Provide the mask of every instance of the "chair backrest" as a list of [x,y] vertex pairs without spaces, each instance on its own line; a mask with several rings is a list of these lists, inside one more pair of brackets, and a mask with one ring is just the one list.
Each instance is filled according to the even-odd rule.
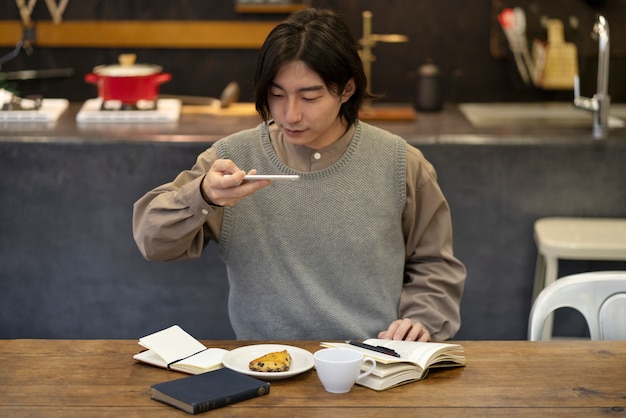
[[531,341],[541,340],[545,321],[550,314],[557,309],[567,307],[575,309],[582,313],[588,325],[592,340],[608,339],[617,340],[626,340],[626,271],[605,271],[601,272],[590,272],[572,275],[560,278],[542,290],[533,304],[529,318],[528,337]]

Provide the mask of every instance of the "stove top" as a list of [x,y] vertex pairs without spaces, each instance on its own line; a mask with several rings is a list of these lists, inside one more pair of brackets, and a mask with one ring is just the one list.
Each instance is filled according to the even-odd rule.
[[155,106],[141,105],[132,109],[122,109],[114,104],[106,103],[100,98],[88,99],[83,105],[77,114],[76,118],[77,122],[86,123],[131,123],[154,122],[173,122],[179,119],[182,102],[178,99],[158,99]]
[[32,109],[24,109],[0,110],[0,122],[54,122],[58,120],[61,115],[69,106],[69,101],[66,99],[41,99],[40,106]]

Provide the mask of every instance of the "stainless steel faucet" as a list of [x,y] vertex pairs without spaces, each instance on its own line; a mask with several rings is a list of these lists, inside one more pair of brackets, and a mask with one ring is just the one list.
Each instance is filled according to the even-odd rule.
[[593,138],[598,140],[607,138],[608,132],[608,120],[610,104],[610,97],[608,93],[609,69],[610,42],[609,33],[609,26],[604,16],[598,15],[593,28],[592,37],[598,40],[599,44],[597,76],[597,90],[592,98],[580,97],[580,83],[578,75],[574,79],[574,105],[579,108],[593,112]]

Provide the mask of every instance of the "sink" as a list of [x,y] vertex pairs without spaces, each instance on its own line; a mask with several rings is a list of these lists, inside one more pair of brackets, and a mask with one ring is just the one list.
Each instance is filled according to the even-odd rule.
[[[575,107],[569,102],[540,102],[518,103],[463,103],[459,105],[461,111],[474,127],[521,126],[531,125],[535,126],[568,127],[581,127],[592,128],[592,113]],[[609,128],[621,128],[625,126],[626,114],[626,104],[610,104]]]

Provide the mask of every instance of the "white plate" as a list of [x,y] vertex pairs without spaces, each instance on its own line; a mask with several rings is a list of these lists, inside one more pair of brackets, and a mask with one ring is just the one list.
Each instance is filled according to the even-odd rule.
[[[276,380],[291,377],[309,370],[314,367],[314,358],[311,353],[303,349],[292,346],[276,344],[260,344],[256,345],[245,346],[234,349],[224,355],[222,362],[224,366],[235,371],[264,380]],[[257,372],[249,369],[249,362],[255,359],[271,352],[282,351],[286,349],[292,357],[291,367],[289,371],[281,372]]]

